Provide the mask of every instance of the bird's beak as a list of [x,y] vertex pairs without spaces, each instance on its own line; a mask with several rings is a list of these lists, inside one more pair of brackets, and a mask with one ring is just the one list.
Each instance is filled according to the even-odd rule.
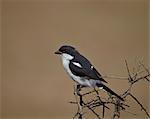
[[59,55],[63,53],[59,51],[56,51],[55,54],[59,54]]

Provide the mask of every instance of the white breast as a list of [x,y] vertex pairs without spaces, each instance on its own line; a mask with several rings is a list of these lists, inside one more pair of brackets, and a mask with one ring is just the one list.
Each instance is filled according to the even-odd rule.
[[71,77],[72,78],[77,78],[77,76],[73,75],[69,68],[69,63],[71,59],[72,61],[73,57],[74,56],[69,55],[64,53],[64,55],[63,53],[61,59],[62,57],[62,63],[64,67],[64,68],[66,71]]

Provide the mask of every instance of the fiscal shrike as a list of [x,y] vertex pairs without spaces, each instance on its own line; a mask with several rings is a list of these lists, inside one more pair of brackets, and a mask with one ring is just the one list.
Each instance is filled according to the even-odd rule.
[[73,47],[68,45],[63,45],[65,46],[61,46],[58,51],[55,52],[55,54],[57,54],[61,56],[63,66],[67,73],[71,78],[73,80],[80,85],[86,87],[97,87],[101,89],[103,89],[112,95],[116,96],[118,98],[123,101],[124,101],[124,99],[109,88],[103,83],[107,83],[102,77],[101,75],[96,69],[90,62],[89,60],[82,55]]

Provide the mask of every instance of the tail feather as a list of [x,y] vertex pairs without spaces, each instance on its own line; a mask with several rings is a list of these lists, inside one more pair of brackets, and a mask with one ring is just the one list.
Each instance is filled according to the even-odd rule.
[[101,87],[106,91],[115,96],[121,100],[124,101],[124,99],[117,94],[109,88],[103,84],[102,83],[98,83],[97,86],[97,87]]

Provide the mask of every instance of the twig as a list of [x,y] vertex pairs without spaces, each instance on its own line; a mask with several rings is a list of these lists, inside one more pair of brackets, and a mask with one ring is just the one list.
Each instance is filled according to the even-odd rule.
[[[137,82],[142,79],[148,79],[147,77],[149,77],[150,75],[149,73],[148,75],[140,77],[136,79],[131,82],[133,84]],[[149,81],[150,80],[148,80],[148,81]]]
[[147,111],[144,107],[138,100],[137,98],[130,93],[127,95],[131,96],[140,106],[142,111],[143,110],[146,114],[150,119],[150,116]]
[[147,69],[144,64],[139,61],[139,63],[145,70],[148,74],[150,74],[149,69],[148,71],[148,67]]
[[130,73],[127,61],[126,59],[125,62],[128,74],[129,78],[128,79],[130,83],[132,80],[133,80]]
[[127,80],[129,78],[127,77],[122,77],[120,76],[108,75],[109,76],[105,75],[103,76],[102,77],[102,78],[115,79],[123,80]]
[[82,119],[83,112],[82,111],[82,106],[81,106],[79,101],[78,103],[78,97],[77,99],[78,94],[77,89],[74,85],[74,93],[75,97],[78,107],[77,112],[73,118],[73,119],[77,116],[79,116],[79,118],[77,119]]
[[87,105],[83,102],[84,105],[91,111],[92,111],[93,115],[94,113],[98,119],[101,119],[99,115],[88,105]]
[[105,105],[105,104],[101,99],[99,95],[99,93],[94,87],[94,90],[96,93],[98,99],[100,103],[101,105],[102,103],[103,109],[102,114],[102,118],[104,118],[105,111],[105,107],[108,109],[110,109],[106,106]]

